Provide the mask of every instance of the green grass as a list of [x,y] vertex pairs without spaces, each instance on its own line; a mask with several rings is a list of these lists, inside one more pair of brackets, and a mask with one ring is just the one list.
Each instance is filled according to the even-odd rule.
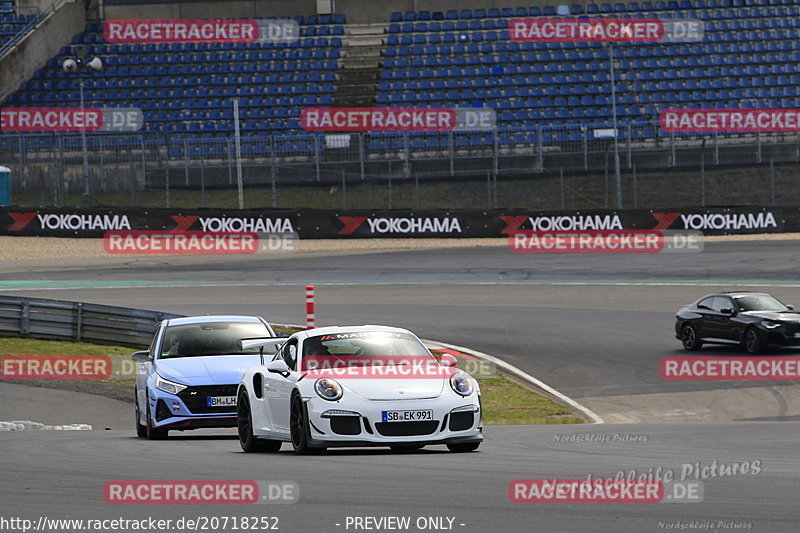
[[[500,375],[477,378],[481,388],[485,425],[575,424],[584,422],[579,418],[575,417],[569,409]],[[49,341],[25,338],[0,337],[0,357],[7,355],[105,355],[111,357],[113,369],[117,369],[129,364],[129,356],[134,350],[127,347],[99,345],[81,342]],[[130,401],[134,380],[125,376],[104,380],[18,380],[14,382],[38,386],[80,391]],[[273,326],[274,330],[286,333],[294,333],[298,329],[289,327]]]
[[101,355],[108,356],[111,361],[113,375],[108,379],[40,379],[9,380],[10,382],[48,388],[53,388],[100,395],[119,400],[132,401],[136,367],[129,357],[135,350],[127,347],[94,344],[82,342],[56,341],[22,338],[0,337],[0,357],[7,355],[43,355],[52,356]]
[[2,337],[0,341],[0,356],[5,355],[95,355],[128,356],[136,350],[127,347],[100,345],[81,342],[52,341],[23,338]]
[[478,379],[481,389],[485,424],[490,425],[528,425],[551,424],[572,424],[583,423],[582,419],[575,417],[569,409],[544,396],[538,394],[511,381],[502,376],[491,378]]

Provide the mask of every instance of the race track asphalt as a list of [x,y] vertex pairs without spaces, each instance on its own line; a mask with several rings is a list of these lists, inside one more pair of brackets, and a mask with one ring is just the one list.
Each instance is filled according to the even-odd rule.
[[[663,356],[683,354],[672,330],[675,309],[709,291],[741,288],[767,290],[788,303],[800,303],[797,241],[709,243],[702,254],[628,256],[610,255],[523,255],[498,248],[296,255],[289,257],[64,261],[60,264],[8,263],[0,266],[0,293],[95,302],[185,313],[257,313],[275,322],[303,323],[303,288],[308,282],[317,286],[318,324],[383,323],[408,327],[423,337],[474,348],[505,359],[600,414],[610,424],[561,427],[489,427],[479,454],[450,454],[436,448],[409,455],[394,455],[385,450],[337,451],[323,457],[294,457],[286,445],[280,455],[243,455],[228,431],[185,433],[166,442],[137,441],[132,430],[91,431],[0,433],[5,482],[0,487],[0,516],[96,518],[118,516],[135,518],[254,514],[248,506],[114,506],[102,501],[102,485],[110,479],[241,479],[297,481],[301,500],[293,505],[258,507],[257,514],[279,516],[282,531],[343,531],[346,516],[455,516],[456,531],[659,531],[679,528],[678,521],[711,521],[715,531],[733,530],[735,523],[749,523],[751,531],[794,531],[800,521],[794,488],[800,484],[800,463],[796,460],[800,423],[800,393],[792,383],[666,382],[658,376],[658,362]],[[704,480],[704,502],[688,504],[519,504],[508,502],[507,484],[517,478],[570,478],[601,477],[658,466],[680,472],[684,464],[708,465],[761,461],[762,472]],[[575,433],[590,442],[563,442],[557,435]],[[737,350],[711,348],[707,354],[742,355]],[[638,435],[636,443],[614,440],[614,435]],[[24,392],[17,412],[25,418]],[[598,434],[608,434],[608,441],[598,444]]]

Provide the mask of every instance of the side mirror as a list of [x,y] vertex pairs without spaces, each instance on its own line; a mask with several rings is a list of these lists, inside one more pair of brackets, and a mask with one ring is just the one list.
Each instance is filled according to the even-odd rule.
[[785,306],[791,311],[794,311],[795,307],[795,306],[790,304],[790,305]]
[[282,359],[278,359],[268,363],[267,368],[268,372],[282,374],[289,374],[290,370],[286,362]]
[[443,353],[441,358],[441,362],[442,366],[449,367],[455,367],[457,364],[457,358],[451,354],[447,353]]
[[137,363],[146,363],[151,361],[151,358],[149,350],[143,351],[138,351],[134,353],[130,356],[133,361]]
[[724,308],[720,310],[721,313],[727,315],[732,316],[736,314],[735,310],[730,308]]

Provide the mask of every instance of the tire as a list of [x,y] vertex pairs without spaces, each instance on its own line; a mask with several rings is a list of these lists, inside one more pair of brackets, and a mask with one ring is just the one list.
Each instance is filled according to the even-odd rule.
[[135,425],[136,429],[137,437],[142,438],[147,437],[147,426],[140,424],[140,411],[138,403],[138,393],[135,389],[134,393],[135,407]]
[[291,440],[295,453],[299,455],[305,455],[325,452],[325,448],[317,448],[309,445],[309,438],[310,432],[306,409],[299,395],[295,394],[292,398],[291,402],[290,421],[290,428]]
[[743,339],[743,345],[747,352],[751,354],[758,354],[764,351],[764,343],[757,329],[753,327],[749,327],[745,332]]
[[697,351],[701,349],[703,345],[702,341],[698,338],[697,332],[693,325],[686,323],[681,327],[681,341],[684,349],[688,351]]
[[239,440],[242,450],[246,453],[258,453],[269,452],[274,453],[279,451],[282,443],[278,441],[259,439],[254,436],[252,430],[252,419],[250,405],[246,391],[242,390],[239,395],[237,402],[237,424]]
[[420,449],[424,448],[425,444],[417,444],[403,445],[397,444],[399,445],[390,445],[391,450],[397,453],[408,453],[420,450]]
[[476,451],[480,447],[481,442],[472,442],[468,443],[461,443],[447,444],[447,448],[452,452],[459,453],[463,453]]
[[150,408],[149,405],[149,396],[147,396],[146,401],[147,416],[146,419],[146,435],[147,439],[152,440],[163,440],[167,438],[168,434],[168,430],[164,428],[157,428],[153,427]]

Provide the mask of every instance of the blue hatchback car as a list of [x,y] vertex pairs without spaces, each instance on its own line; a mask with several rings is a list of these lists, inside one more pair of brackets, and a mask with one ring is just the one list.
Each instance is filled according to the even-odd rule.
[[233,427],[237,425],[236,398],[237,388],[245,370],[260,363],[260,349],[241,349],[240,339],[275,337],[275,333],[263,318],[250,316],[199,316],[164,320],[158,326],[148,350],[132,354],[132,359],[139,364],[135,388],[135,412],[137,436],[153,439],[166,439],[169,430],[184,430],[205,427]]

